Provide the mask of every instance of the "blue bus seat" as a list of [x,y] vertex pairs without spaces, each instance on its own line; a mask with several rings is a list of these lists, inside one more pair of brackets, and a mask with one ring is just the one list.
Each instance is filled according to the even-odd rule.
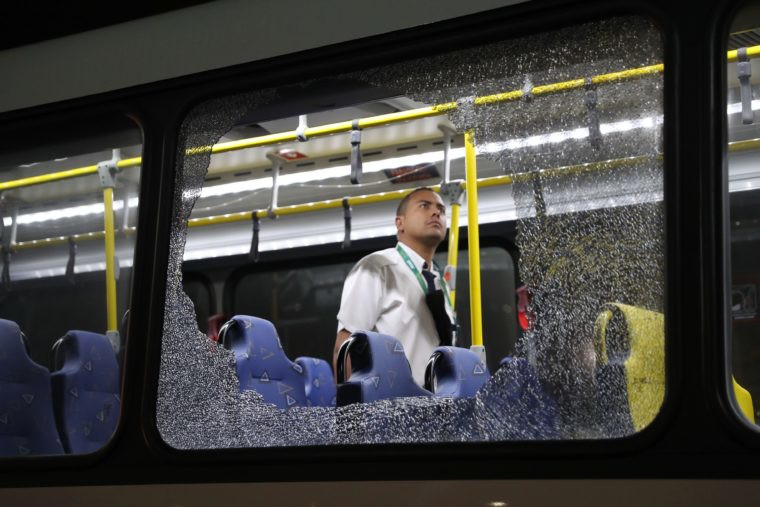
[[29,355],[19,326],[14,322],[0,319],[0,456],[11,456],[61,454],[64,450],[57,430],[53,411],[50,375],[46,368],[34,362]]
[[54,344],[52,351],[57,369],[51,375],[56,420],[64,447],[67,452],[79,454],[95,452],[104,446],[114,434],[120,415],[120,371],[115,351],[105,335],[85,331],[71,330]]
[[240,391],[252,390],[262,395],[264,401],[285,410],[298,406],[307,406],[307,401],[304,382],[304,371],[302,366],[289,360],[285,354],[273,324],[265,319],[243,315],[236,315],[222,327],[219,333],[219,341],[234,354]]
[[[352,334],[342,345],[338,353],[337,376],[338,380],[337,395],[337,406],[343,406],[353,403],[367,403],[385,399],[401,397],[432,396],[432,393],[417,385],[413,379],[411,368],[405,355],[403,347],[399,341],[390,336],[368,331],[359,331]],[[344,381],[347,358],[350,358],[352,370],[350,378]]]
[[332,369],[327,361],[321,359],[310,357],[298,357],[295,362],[302,367],[304,374],[304,379],[306,402],[308,406],[336,406],[336,389]]
[[598,410],[603,414],[604,431],[611,436],[620,436],[639,431],[648,425],[658,413],[664,398],[665,386],[664,345],[664,317],[661,313],[618,303],[604,305],[596,321],[594,329],[594,342],[597,361],[595,375],[597,387]]
[[558,410],[556,400],[544,389],[534,368],[526,358],[507,356],[500,361],[499,370],[509,376],[503,396],[505,400],[515,405],[517,411],[523,420],[518,426],[523,429],[522,438],[554,439],[559,437],[558,426]]
[[433,392],[435,396],[461,398],[474,396],[490,377],[490,371],[478,355],[468,349],[450,346],[437,347],[432,354],[425,371],[425,388]]

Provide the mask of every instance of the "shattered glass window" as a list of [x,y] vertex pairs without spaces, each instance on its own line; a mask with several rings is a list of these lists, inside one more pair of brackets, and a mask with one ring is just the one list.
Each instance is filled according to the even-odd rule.
[[127,118],[90,119],[84,129],[75,124],[45,127],[3,140],[0,149],[0,250],[2,254],[0,277],[0,453],[1,457],[94,453],[106,445],[118,426],[121,410],[122,364],[137,224],[142,145],[141,130]]
[[727,159],[728,183],[730,264],[730,307],[731,329],[729,344],[731,370],[730,391],[736,403],[737,410],[747,422],[758,422],[758,401],[760,397],[760,376],[757,366],[760,356],[758,341],[760,334],[760,317],[758,302],[760,283],[760,265],[758,254],[760,246],[760,174],[758,170],[760,130],[760,118],[757,114],[760,104],[756,98],[760,92],[760,61],[756,58],[760,50],[760,19],[757,3],[750,2],[737,16],[728,39],[727,85],[728,153]]
[[[662,40],[653,24],[639,17],[621,17],[335,76],[216,99],[197,105],[181,126],[157,406],[157,426],[166,443],[177,449],[564,439],[606,439],[630,435],[645,428],[656,417],[665,395]],[[481,277],[489,277],[488,291],[502,289],[504,301],[513,301],[511,323],[521,329],[511,337],[497,328],[487,329],[485,357],[468,348],[473,312],[459,312],[454,345],[436,349],[427,366],[424,385],[414,380],[398,339],[370,332],[354,333],[333,370],[330,346],[335,340],[336,320],[330,330],[306,325],[282,343],[288,319],[299,319],[306,298],[296,290],[306,275],[300,271],[287,301],[291,315],[264,311],[279,283],[262,278],[236,296],[247,315],[235,315],[213,339],[199,331],[192,302],[182,290],[182,262],[232,268],[258,262],[280,262],[288,269],[305,268],[319,255],[349,255],[351,243],[363,241],[392,249],[395,244],[394,212],[404,190],[448,182],[478,189],[477,223],[517,246],[515,287],[488,274],[488,252],[481,252]],[[468,218],[477,212],[461,205],[459,259],[454,294],[467,283]],[[468,140],[474,143],[477,182],[466,183]],[[287,345],[297,339],[308,343],[311,356],[293,357]],[[482,288],[482,307],[492,303]],[[453,221],[453,206],[447,201],[447,213]]]

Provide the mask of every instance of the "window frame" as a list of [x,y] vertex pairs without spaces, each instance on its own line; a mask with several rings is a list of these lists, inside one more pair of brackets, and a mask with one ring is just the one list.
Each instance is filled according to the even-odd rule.
[[[434,459],[443,456],[466,456],[478,453],[490,456],[513,456],[526,450],[537,456],[566,456],[581,453],[597,456],[642,449],[656,441],[674,416],[675,407],[672,401],[682,386],[678,385],[679,358],[672,352],[677,343],[673,320],[670,316],[673,294],[672,274],[666,269],[666,301],[665,305],[666,339],[666,391],[660,411],[651,424],[641,431],[626,437],[601,440],[518,441],[459,443],[362,445],[341,447],[335,446],[177,450],[163,442],[155,425],[156,381],[144,400],[144,410],[149,411],[153,425],[149,430],[151,445],[161,449],[160,454],[172,462],[210,463],[219,460],[250,463],[283,462],[313,459],[326,455],[345,463],[366,459],[370,455],[382,458],[390,456],[402,460]],[[461,27],[457,34],[442,27],[476,20],[475,16],[355,41],[349,53],[333,60],[315,57],[324,63],[315,72],[306,67],[300,72],[288,73],[263,81],[255,81],[249,89],[241,86],[222,86],[212,93],[197,95],[191,106],[198,105],[209,99],[219,98],[241,92],[289,84],[304,79],[324,77],[337,73],[369,68],[411,58],[401,48],[412,41],[422,52],[416,56],[434,55],[450,51],[454,42],[465,48],[620,15],[638,15],[647,18],[660,28],[663,45],[663,59],[667,65],[673,48],[667,22],[650,9],[637,5],[622,9],[617,8],[596,10],[592,14],[580,9],[577,16],[538,24],[536,19],[509,33],[493,19],[482,20],[478,31],[468,33]],[[671,168],[675,159],[667,148],[664,157],[665,219],[665,266],[671,266],[678,245],[667,231],[672,230],[673,210],[678,203],[669,190],[673,185]],[[663,88],[666,148],[676,129],[672,100],[673,76],[665,71]],[[157,348],[150,352],[151,371],[157,372],[157,358],[160,354]],[[351,48],[352,42],[329,48],[339,51],[341,47]],[[311,50],[303,54],[291,55],[295,59],[321,50]],[[383,48],[374,45],[384,37],[387,43]],[[438,32],[436,39],[428,32],[431,28]],[[512,9],[525,9],[524,4]]]
[[[126,108],[121,104],[113,104],[70,110],[65,105],[55,114],[47,115],[41,119],[23,117],[13,120],[18,113],[10,113],[11,121],[0,120],[0,133],[5,143],[13,143],[19,140],[25,144],[24,134],[33,133],[34,138],[52,139],[51,147],[58,143],[87,142],[88,133],[96,133],[95,126],[113,120],[129,123],[140,134],[143,162],[145,158],[145,143],[146,139],[144,126],[130,108]],[[125,421],[123,401],[127,390],[128,375],[124,364],[121,364],[120,383],[122,404],[115,430],[108,442],[94,452],[82,454],[65,453],[54,455],[0,456],[0,472],[7,467],[25,470],[40,467],[55,467],[63,463],[74,466],[85,466],[97,462],[113,451],[124,429]],[[129,293],[129,302],[125,307],[130,308],[135,280],[135,267],[138,255],[138,242],[136,237],[129,285],[123,292]],[[122,328],[122,324],[119,320],[118,329],[122,336],[122,355],[126,354],[134,340]],[[139,186],[141,203],[144,183],[142,166]],[[144,221],[138,218],[137,228],[138,238]],[[21,282],[34,287],[39,281],[32,280]],[[90,281],[98,274],[83,274]],[[142,204],[138,208],[138,217],[144,213]],[[56,284],[62,283],[57,279]]]
[[[715,261],[717,271],[720,275],[722,283],[719,292],[720,298],[716,305],[719,312],[720,332],[721,339],[716,351],[723,359],[715,371],[715,384],[719,385],[716,399],[724,416],[722,423],[743,443],[755,449],[760,449],[760,420],[753,424],[744,417],[736,399],[732,382],[733,370],[733,320],[731,302],[733,271],[731,263],[731,212],[730,207],[728,151],[729,131],[727,114],[723,114],[728,100],[728,83],[727,79],[728,63],[726,57],[731,26],[737,16],[750,4],[752,0],[735,1],[730,8],[725,10],[716,30],[714,47],[718,48],[714,57],[714,68],[719,70],[713,73],[718,84],[715,88],[721,97],[715,102],[721,106],[716,109],[722,113],[711,124],[717,132],[720,147],[714,155],[718,160],[715,166],[720,168],[717,176],[721,180],[716,184],[721,216],[717,226],[716,243],[720,245]],[[760,402],[760,397],[752,399],[754,407]]]

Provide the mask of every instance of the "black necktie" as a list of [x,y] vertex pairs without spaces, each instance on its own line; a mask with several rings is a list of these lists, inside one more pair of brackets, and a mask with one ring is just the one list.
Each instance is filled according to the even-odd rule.
[[430,310],[436,327],[440,345],[448,346],[452,344],[453,329],[451,321],[446,311],[443,291],[435,288],[435,276],[428,268],[426,261],[423,265],[422,274],[426,281],[428,286],[428,290],[425,298],[426,304]]
[[428,289],[428,293],[432,293],[436,291],[435,282],[435,275],[430,271],[427,263],[425,262],[423,265],[422,274],[425,279],[427,283]]

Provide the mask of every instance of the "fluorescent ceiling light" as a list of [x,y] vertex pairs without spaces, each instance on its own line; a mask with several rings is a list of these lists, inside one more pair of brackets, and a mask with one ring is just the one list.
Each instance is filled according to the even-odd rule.
[[[572,139],[581,139],[589,137],[589,131],[587,127],[577,129],[508,140],[503,142],[488,143],[477,148],[478,153],[492,153],[566,141]],[[368,162],[363,163],[362,173],[371,173],[400,167],[443,162],[443,150],[429,152]],[[351,165],[342,165],[328,168],[289,174],[280,174],[279,185],[284,186],[350,176]],[[205,198],[272,188],[272,177],[266,177],[205,187],[201,191],[200,198]],[[650,128],[663,123],[662,116],[600,124],[601,134],[630,131],[635,129]],[[455,148],[450,150],[450,160],[463,159],[465,155],[464,148]],[[185,197],[190,198],[192,193],[186,192]]]
[[[502,142],[488,143],[477,148],[478,153],[494,153],[506,150],[514,150],[528,147],[562,142],[573,139],[583,139],[589,136],[589,129],[584,127],[571,130],[513,139]],[[103,213],[103,203],[95,203],[53,210],[18,215],[17,224],[22,225]],[[364,162],[363,173],[373,173],[387,169],[433,163],[443,162],[443,150],[428,152],[387,159]],[[326,168],[290,174],[281,174],[279,178],[281,186],[285,186],[350,176],[350,164]],[[209,186],[202,189],[200,197],[203,198],[272,188],[272,176],[261,178],[238,181],[219,185]],[[600,124],[600,133],[605,134],[644,128],[651,128],[664,122],[662,116]],[[450,160],[464,159],[465,154],[464,148],[452,148],[450,152]],[[137,207],[139,198],[134,197],[129,199],[129,207]],[[6,216],[2,219],[5,226],[11,226],[12,219]],[[115,201],[114,210],[119,211],[122,207],[122,201]],[[760,108],[760,100],[753,101],[753,108]],[[184,197],[189,198],[192,193],[186,192]]]
[[[443,161],[443,150],[373,161],[363,162],[362,173],[372,173],[394,168],[430,163],[435,163]],[[321,169],[313,170],[290,174],[280,174],[279,179],[279,185],[284,186],[350,176],[351,165],[342,165]],[[203,188],[199,198],[203,198],[250,191],[261,189],[269,189],[272,185],[272,176],[261,178],[217,185]],[[450,150],[450,160],[464,158],[464,148],[455,148]],[[185,197],[189,197],[189,193],[185,193]]]
[[[734,114],[738,113],[742,111],[742,105],[739,101],[739,103],[732,103],[727,106],[727,114]],[[752,100],[751,107],[752,111],[760,109],[760,100]]]
[[[48,221],[78,217],[96,214],[102,214],[104,211],[104,204],[101,202],[92,204],[76,206],[47,211],[28,213],[17,216],[17,225],[24,225]],[[138,206],[139,198],[133,197],[128,200],[128,207],[133,208]],[[123,206],[123,200],[114,201],[113,207],[115,211],[121,210]],[[6,216],[2,218],[4,226],[8,227],[12,225],[12,217]]]
[[[574,130],[561,131],[521,138],[511,139],[506,141],[489,143],[477,148],[479,153],[495,153],[507,150],[513,150],[541,145],[558,143],[573,139],[575,140],[582,139],[589,137],[589,129],[585,127],[573,129]],[[624,132],[639,129],[650,129],[663,123],[663,117],[661,116],[649,117],[633,120],[625,120],[617,122],[600,124],[600,132],[604,135],[616,132]]]

